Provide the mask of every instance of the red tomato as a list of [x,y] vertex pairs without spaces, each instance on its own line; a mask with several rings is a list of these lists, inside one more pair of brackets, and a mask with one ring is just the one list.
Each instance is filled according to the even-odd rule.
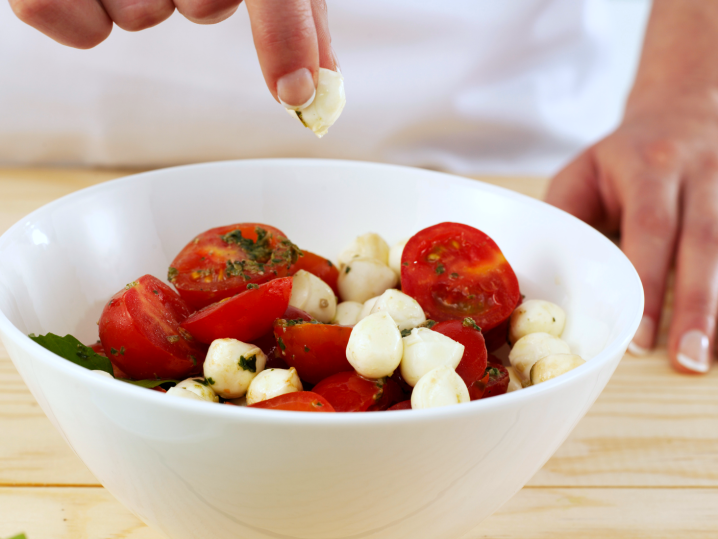
[[[94,351],[94,352],[102,356],[107,357],[103,347],[100,341],[87,346]],[[116,364],[111,361],[112,366],[113,370],[113,376],[116,378],[122,378],[126,379],[129,378]]]
[[495,361],[489,361],[487,368],[487,374],[489,377],[488,383],[485,390],[482,398],[488,398],[506,393],[509,382],[510,381],[508,372],[498,359],[492,357]]
[[290,271],[290,275],[294,275],[298,271],[302,269],[318,277],[332,288],[336,296],[339,296],[337,283],[339,274],[337,269],[331,261],[313,253],[306,251],[302,251],[302,255],[300,255]]
[[[261,348],[267,357],[267,362],[265,366],[265,370],[272,368],[289,369],[289,365],[281,358],[277,352],[277,341],[272,329],[265,335],[253,341],[254,344]],[[281,318],[288,320],[295,320],[299,319],[307,321],[313,321],[312,317],[304,311],[289,305]]]
[[293,306],[289,305],[286,310],[284,314],[281,318],[288,320],[295,320],[300,319],[306,321],[313,321],[314,319],[306,312]]
[[479,392],[472,384],[484,377],[487,363],[487,352],[482,333],[470,317],[462,321],[455,320],[445,321],[434,325],[431,329],[448,337],[464,345],[464,353],[456,371],[466,384],[469,389],[471,400],[479,399],[483,390]]
[[335,410],[329,402],[322,396],[313,392],[307,391],[300,391],[281,395],[249,406],[255,408],[295,411],[314,412],[335,412]]
[[261,284],[278,277],[287,276],[300,251],[282,232],[271,226],[253,223],[244,223],[215,228],[202,233],[185,246],[172,263],[168,273],[168,279],[176,287],[180,294],[191,307],[199,309],[225,298],[230,297],[245,291],[248,284]]
[[[490,353],[496,351],[508,342],[508,338],[510,321],[510,316],[506,320],[491,330],[484,332],[484,336],[487,350]],[[514,308],[514,311],[522,302],[524,297],[520,296],[518,302]]]
[[430,319],[441,321],[471,317],[485,331],[491,330],[509,317],[520,296],[518,282],[513,270],[494,241],[484,233],[472,227],[456,223],[440,223],[419,232],[408,241],[402,255],[401,285],[404,292],[418,301]]
[[178,294],[166,285],[151,275],[145,275],[115,294],[105,307],[99,320],[99,334],[104,350],[110,352],[108,358],[132,379],[148,379],[152,378],[181,379],[201,372],[207,347],[197,342],[179,325],[189,315],[190,309]]
[[405,400],[388,408],[388,411],[403,410],[410,410],[412,409],[410,400]]
[[277,340],[279,356],[290,366],[296,369],[301,379],[313,384],[317,383],[328,377],[340,372],[353,370],[346,357],[346,350],[352,327],[308,322],[299,319],[291,320],[278,319],[274,324],[274,334]]
[[185,320],[181,326],[199,341],[209,344],[216,339],[225,338],[233,338],[243,342],[252,342],[271,330],[273,322],[285,312],[288,306],[292,287],[292,277],[286,277],[258,285],[247,285],[253,287],[233,297],[228,298],[197,311]]
[[[387,404],[384,397],[387,379],[375,380],[369,380],[352,371],[338,373],[323,380],[315,386],[312,391],[326,398],[332,405],[337,412],[361,412],[377,410],[376,406],[385,409],[394,403]],[[390,385],[389,391],[394,392]]]

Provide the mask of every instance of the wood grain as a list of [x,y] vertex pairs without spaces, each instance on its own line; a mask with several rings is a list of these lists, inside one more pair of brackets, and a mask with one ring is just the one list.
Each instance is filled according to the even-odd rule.
[[[497,538],[597,538],[612,535],[618,538],[671,537],[718,537],[718,382],[718,369],[703,377],[678,375],[669,368],[665,347],[665,323],[670,312],[670,293],[657,351],[642,358],[625,356],[604,392],[559,451],[515,498],[464,539]],[[154,539],[161,537],[141,523],[106,492],[56,432],[37,405],[0,345],[0,538],[26,530],[29,539],[104,538]],[[48,202],[83,187],[124,175],[126,171],[58,170],[0,170],[0,232],[27,213]],[[538,198],[545,192],[547,181],[527,178],[481,178]]]

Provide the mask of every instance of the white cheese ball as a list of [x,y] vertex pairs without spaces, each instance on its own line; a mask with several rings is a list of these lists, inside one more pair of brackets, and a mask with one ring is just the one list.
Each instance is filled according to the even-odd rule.
[[188,398],[192,398],[184,394],[183,394],[181,390],[187,391],[195,395],[200,399],[210,402],[219,402],[219,399],[216,393],[209,385],[206,381],[201,378],[190,378],[180,382],[168,391],[168,394],[172,393],[173,395]]
[[343,79],[341,73],[324,68],[319,68],[317,89],[313,101],[309,105],[298,110],[286,109],[289,114],[299,119],[304,126],[310,129],[320,138],[324,136],[339,117],[346,103]]
[[356,258],[339,271],[338,284],[340,294],[342,301],[355,301],[363,303],[369,299],[380,295],[388,289],[394,288],[398,282],[398,277],[389,267],[373,258]]
[[560,339],[547,333],[541,332],[537,333],[532,333],[518,340],[514,345],[509,354],[509,359],[523,385],[527,385],[530,380],[530,371],[534,364],[540,359],[553,354],[568,354],[570,351],[568,344]]
[[534,364],[530,372],[530,377],[532,385],[538,384],[554,378],[586,363],[580,356],[572,354],[552,354],[541,359]]
[[106,377],[114,379],[114,376],[111,374],[105,371],[97,369],[94,369],[90,371],[102,377]]
[[318,277],[304,270],[298,270],[292,278],[292,290],[289,305],[305,311],[311,316],[320,322],[327,323],[331,321],[336,314],[337,301],[333,291],[330,286]]
[[418,382],[414,388],[411,397],[411,405],[412,409],[422,409],[439,407],[468,402],[470,401],[469,391],[465,383],[459,375],[451,368],[445,366],[441,366],[434,369],[425,374]]
[[395,289],[390,289],[381,294],[373,306],[369,314],[385,311],[389,314],[396,323],[400,330],[414,328],[426,322],[426,317],[422,308],[416,300],[400,291]]
[[265,367],[267,358],[260,348],[253,344],[244,343],[235,339],[227,338],[214,340],[210,346],[203,367],[203,372],[206,380],[215,392],[227,399],[233,399],[241,397],[246,393],[251,382]]
[[169,389],[166,394],[167,395],[193,400],[196,400],[208,402],[217,402],[219,401],[210,400],[206,399],[195,393],[186,389],[175,386]]
[[340,302],[337,306],[336,312],[331,322],[338,325],[353,326],[359,321],[359,316],[363,308],[363,304],[358,302],[350,301]]
[[455,370],[462,358],[464,351],[463,345],[444,335],[426,328],[414,328],[409,335],[403,338],[403,354],[400,366],[402,376],[408,385],[414,387],[422,377],[432,370],[438,367],[446,367]]
[[371,314],[356,324],[352,330],[347,346],[346,353],[347,359],[357,373],[367,378],[376,379],[392,375],[402,360],[403,347],[401,334],[395,322],[387,312],[380,312]]
[[507,393],[515,391],[523,388],[522,383],[514,368],[510,366],[506,367],[509,375],[509,383],[507,387]]
[[258,374],[252,381],[246,395],[246,404],[250,405],[285,394],[304,390],[303,386],[295,368],[287,369],[271,369],[265,370]]
[[404,248],[408,241],[408,239],[405,239],[391,246],[389,253],[389,260],[388,264],[391,269],[400,276],[401,272],[401,260]]
[[566,315],[562,308],[555,304],[544,300],[528,300],[515,309],[510,318],[510,324],[509,339],[511,343],[515,343],[521,338],[532,333],[542,332],[547,333],[556,337],[560,337],[564,329],[566,320]]
[[351,262],[354,258],[371,258],[381,262],[384,266],[388,265],[389,259],[389,247],[386,241],[382,237],[375,233],[368,233],[358,237],[342,251],[338,258],[340,270]]
[[371,312],[375,304],[378,300],[380,296],[376,296],[367,300],[363,304],[362,310],[360,312],[358,317],[357,322],[367,317]]

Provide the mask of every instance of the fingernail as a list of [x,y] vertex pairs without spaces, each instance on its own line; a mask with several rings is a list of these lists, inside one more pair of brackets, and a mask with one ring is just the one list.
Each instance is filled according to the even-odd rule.
[[316,92],[312,75],[310,71],[306,68],[301,68],[293,72],[283,76],[277,81],[277,95],[282,105],[291,110],[300,110],[305,108],[313,102]]
[[647,354],[651,348],[651,345],[655,330],[655,322],[649,317],[643,316],[641,321],[632,341],[628,344],[628,352],[635,356],[642,356]]
[[681,339],[677,356],[677,361],[687,369],[695,372],[704,373],[708,372],[709,368],[709,340],[706,334],[698,330],[690,330],[685,333]]

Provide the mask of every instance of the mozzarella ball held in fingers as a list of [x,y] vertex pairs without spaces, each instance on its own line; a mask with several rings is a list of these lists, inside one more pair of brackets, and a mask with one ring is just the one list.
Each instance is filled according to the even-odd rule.
[[244,396],[252,381],[265,367],[267,358],[260,348],[252,344],[244,343],[235,339],[215,339],[210,346],[203,366],[203,370],[206,381],[216,393],[227,399],[235,399]]
[[292,290],[289,305],[301,309],[320,322],[327,323],[331,321],[335,315],[337,304],[335,295],[330,286],[318,277],[304,270],[298,270],[292,278]]

